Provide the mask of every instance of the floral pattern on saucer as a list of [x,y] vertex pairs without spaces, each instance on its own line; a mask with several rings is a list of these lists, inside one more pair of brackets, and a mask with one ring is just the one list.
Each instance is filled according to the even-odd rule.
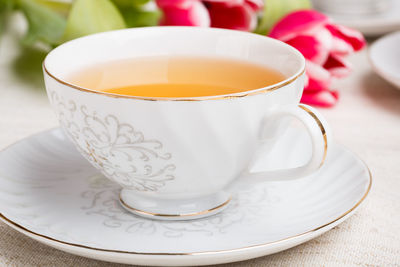
[[228,228],[235,224],[240,224],[244,219],[247,223],[250,221],[264,215],[269,207],[268,203],[271,205],[279,201],[279,197],[270,193],[267,187],[260,186],[257,190],[246,190],[242,191],[232,199],[231,203],[223,212],[207,218],[181,222],[177,221],[162,221],[145,219],[132,214],[123,209],[118,200],[120,190],[119,186],[100,175],[95,175],[89,178],[89,189],[81,193],[82,198],[87,199],[87,204],[80,208],[89,216],[97,216],[103,219],[100,223],[109,228],[121,229],[127,233],[151,235],[161,232],[166,237],[174,238],[183,236],[186,233],[196,233],[209,236],[226,233]]

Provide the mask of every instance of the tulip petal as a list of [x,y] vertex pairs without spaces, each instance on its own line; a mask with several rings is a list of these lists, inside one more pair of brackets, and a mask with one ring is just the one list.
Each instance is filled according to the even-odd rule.
[[325,63],[328,58],[332,44],[332,37],[329,31],[325,30],[320,30],[317,34],[313,35],[300,35],[290,40],[286,41],[286,43],[296,48],[302,53],[305,58],[317,64],[321,65]]
[[163,11],[163,16],[160,22],[160,25],[169,25],[192,26],[202,26],[206,27],[210,26],[210,19],[209,14],[205,6],[200,2],[193,2],[188,8],[183,8],[171,6],[164,6]]
[[351,45],[354,50],[354,51],[358,51],[362,49],[366,44],[366,42],[363,36],[360,32],[341,25],[327,24],[326,27],[332,34],[335,37],[343,40],[349,44]]
[[349,62],[344,59],[344,58],[337,55],[330,55],[329,57],[323,66],[326,70],[328,70],[333,77],[337,78],[341,78],[345,77],[350,74],[351,70],[351,66]]
[[331,84],[331,80],[325,80],[317,79],[309,77],[308,80],[308,84],[306,88],[310,90],[317,91],[321,91],[329,89],[329,87]]
[[264,6],[264,1],[262,0],[246,0],[246,2],[254,11],[258,11],[262,9]]
[[244,4],[246,0],[203,0],[203,2],[208,3],[206,2],[215,3],[221,3],[225,5],[227,7],[231,7],[239,5],[243,5]]
[[329,18],[324,15],[323,14],[313,10],[300,10],[288,14],[276,24],[274,26],[271,30],[269,36],[280,40],[285,41],[291,39],[296,35],[303,34],[308,31],[315,27],[322,26],[329,22]]
[[207,5],[211,20],[211,26],[213,27],[231,29],[249,31],[255,28],[257,19],[256,14],[252,8],[246,4],[242,5],[233,5],[220,2],[208,2]]
[[306,73],[308,77],[308,83],[307,88],[313,90],[317,91],[322,90],[326,90],[330,88],[332,78],[331,74],[321,66],[312,62],[308,60],[306,60]]
[[194,4],[192,3],[197,2],[200,0],[156,0],[156,4],[161,8],[172,7],[185,9],[189,8]]
[[335,36],[333,36],[332,41],[332,46],[331,53],[339,56],[343,56],[348,55],[354,51],[353,47],[347,42]]
[[285,42],[288,44],[292,46],[301,52],[305,58],[311,60],[315,57],[316,57],[319,52],[319,42],[312,36],[300,35],[296,37]]
[[307,104],[317,106],[326,107],[330,107],[334,106],[337,102],[339,96],[337,91],[331,91],[327,90],[321,91],[314,92],[316,91],[309,91],[305,90],[302,95],[301,102]]

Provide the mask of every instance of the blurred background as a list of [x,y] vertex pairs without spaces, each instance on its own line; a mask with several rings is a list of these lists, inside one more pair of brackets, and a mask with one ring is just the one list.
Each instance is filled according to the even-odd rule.
[[[307,74],[310,82],[306,88],[302,102],[317,106],[334,107],[339,99],[340,90],[336,88],[335,81],[351,75],[352,65],[346,58],[352,54],[365,48],[364,36],[370,42],[383,35],[400,30],[400,1],[390,0],[241,0],[234,1],[214,0],[77,0],[0,0],[0,44],[1,88],[18,86],[37,95],[44,90],[41,68],[41,63],[49,50],[62,43],[75,38],[98,32],[134,27],[143,27],[161,25],[177,25],[225,28],[253,32],[282,40],[297,48],[306,58],[308,62]],[[374,69],[379,75],[393,83],[398,77],[387,77],[388,71],[377,70],[380,63],[375,62]],[[11,99],[21,99],[16,96]]]

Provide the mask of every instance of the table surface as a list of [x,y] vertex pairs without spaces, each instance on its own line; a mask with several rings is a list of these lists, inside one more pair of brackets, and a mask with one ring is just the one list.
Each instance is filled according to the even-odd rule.
[[[367,54],[365,50],[349,58],[355,70],[348,78],[335,82],[335,86],[340,91],[341,97],[339,102],[333,109],[319,109],[329,122],[334,133],[334,139],[352,150],[366,162],[373,174],[373,186],[369,196],[354,216],[320,237],[291,249],[276,254],[238,263],[229,264],[229,266],[323,266],[400,266],[400,96],[400,92],[379,77],[372,71],[367,58]],[[0,149],[32,134],[57,126],[57,121],[48,103],[42,81],[40,62],[44,54],[27,48],[21,49],[18,40],[18,31],[13,31],[2,38],[0,48]],[[13,266],[120,266],[112,264],[72,255],[49,247],[31,239],[0,223],[0,265]]]

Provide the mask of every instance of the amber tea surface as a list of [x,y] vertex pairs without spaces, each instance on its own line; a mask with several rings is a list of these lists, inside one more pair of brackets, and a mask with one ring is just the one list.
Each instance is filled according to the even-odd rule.
[[277,83],[285,79],[281,73],[270,68],[238,60],[218,58],[178,57],[163,57],[149,57],[119,60],[99,64],[78,70],[69,77],[68,82],[78,86],[94,90],[122,95],[150,97],[174,97],[172,98],[211,96],[230,94],[261,88]]

